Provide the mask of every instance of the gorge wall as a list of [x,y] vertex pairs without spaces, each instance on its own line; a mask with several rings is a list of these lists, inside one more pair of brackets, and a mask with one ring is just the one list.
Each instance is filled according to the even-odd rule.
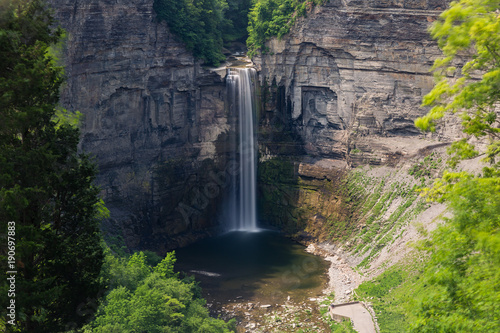
[[[112,217],[103,225],[108,234],[123,236],[126,246],[132,249],[154,249],[161,252],[190,242],[217,226],[231,165],[237,118],[225,104],[226,90],[224,78],[202,67],[168,29],[167,24],[157,22],[153,9],[153,0],[90,0],[86,1],[50,0],[57,18],[68,33],[63,58],[68,80],[61,97],[63,107],[84,113],[81,148],[95,156],[99,169],[98,182]],[[262,110],[259,116],[260,163],[259,168],[259,203],[261,220],[276,224],[292,232],[331,219],[340,213],[348,216],[340,183],[346,170],[361,163],[395,165],[402,159],[439,142],[426,140],[413,125],[414,119],[427,111],[420,107],[421,99],[434,85],[429,69],[440,52],[428,36],[427,27],[446,6],[446,0],[332,0],[324,5],[316,7],[304,18],[299,18],[292,31],[281,40],[273,39],[268,42],[269,51],[254,58],[262,86]],[[448,141],[448,133],[440,133],[435,139]]]
[[50,0],[57,18],[68,34],[63,57],[66,68],[67,83],[62,93],[62,104],[65,108],[83,113],[81,149],[95,156],[99,168],[98,183],[112,218],[103,225],[108,234],[123,236],[126,246],[132,249],[145,248],[163,251],[183,244],[216,225],[216,216],[222,200],[221,187],[223,187],[231,135],[235,118],[225,110],[225,83],[218,75],[205,70],[169,31],[165,23],[157,23],[153,9],[153,0],[90,0],[86,1]]
[[[423,136],[414,125],[414,120],[429,111],[421,107],[422,97],[432,89],[434,83],[430,68],[440,52],[428,33],[428,27],[446,7],[446,0],[330,0],[324,5],[315,7],[303,18],[299,18],[289,34],[280,39],[271,39],[267,44],[268,50],[254,59],[263,85],[263,112],[260,118],[260,134],[261,168],[268,171],[270,163],[288,165],[287,170],[293,177],[282,183],[262,172],[260,182],[261,208],[262,218],[269,217],[272,222],[281,225],[300,220],[313,224],[320,220],[331,220],[334,215],[331,207],[323,207],[322,201],[336,202],[341,205],[343,194],[331,190],[341,187],[342,170],[366,164],[396,166],[401,160],[440,145],[445,145],[456,132],[442,131],[430,137]],[[277,196],[288,199],[273,200]]]

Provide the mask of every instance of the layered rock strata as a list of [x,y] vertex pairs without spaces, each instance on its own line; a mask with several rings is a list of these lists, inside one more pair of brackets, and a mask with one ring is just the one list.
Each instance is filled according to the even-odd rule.
[[[309,155],[323,158],[346,159],[352,164],[367,163],[379,164],[391,159],[397,152],[377,137],[417,137],[421,133],[413,126],[414,119],[426,113],[426,109],[420,107],[422,97],[433,87],[433,78],[429,71],[439,51],[427,31],[430,22],[434,21],[447,4],[445,0],[378,1],[364,0],[352,1],[332,0],[322,6],[318,6],[304,18],[298,19],[291,32],[281,40],[273,39],[268,42],[269,51],[253,59],[260,70],[261,80],[269,94],[265,106],[266,112],[262,118],[263,132],[262,139],[268,154],[280,154],[291,145]],[[276,131],[264,127],[277,122],[289,129],[290,135],[284,145],[276,145],[282,138],[276,138]],[[363,154],[349,154],[354,150]]]
[[[346,210],[344,192],[338,188],[343,183],[338,181],[343,168],[321,167],[322,163],[333,160],[347,162],[350,167],[366,164],[396,166],[404,158],[415,154],[417,147],[438,146],[451,140],[457,131],[446,130],[429,142],[414,126],[414,120],[429,111],[421,107],[422,97],[432,89],[434,81],[430,70],[434,61],[441,53],[429,36],[428,27],[446,7],[447,0],[397,0],[393,1],[357,0],[331,0],[325,4],[316,7],[303,18],[299,18],[289,34],[280,39],[271,39],[267,44],[268,50],[253,59],[260,73],[263,98],[263,111],[260,117],[259,139],[261,156],[261,167],[285,161],[295,166],[293,175],[283,181],[261,175],[259,192],[264,199],[261,203],[263,218],[269,216],[272,223],[291,227],[299,225],[303,228],[315,229],[320,220],[340,221],[340,209]],[[325,207],[325,201],[338,203],[336,208]],[[300,172],[299,165],[303,171],[310,167],[316,172],[305,174]]]
[[132,249],[145,248],[166,250],[190,241],[199,232],[216,225],[216,216],[227,177],[228,145],[234,117],[229,116],[224,106],[225,82],[217,75],[205,70],[170,32],[166,24],[157,22],[153,9],[153,0],[90,0],[86,1],[50,0],[57,18],[68,33],[63,58],[66,69],[67,83],[62,93],[62,105],[67,109],[80,111],[84,114],[81,149],[95,155],[99,170],[98,183],[101,187],[105,202],[111,213],[111,218],[104,226],[109,233],[123,236],[126,246]]

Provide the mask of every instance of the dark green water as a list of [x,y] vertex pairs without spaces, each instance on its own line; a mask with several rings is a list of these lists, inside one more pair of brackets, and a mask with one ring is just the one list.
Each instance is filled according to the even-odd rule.
[[321,258],[305,252],[304,247],[286,238],[278,232],[268,230],[257,232],[233,232],[209,239],[204,240],[176,251],[178,262],[177,269],[196,276],[197,280],[201,282],[204,294],[209,303],[246,302],[259,302],[263,304],[281,304],[289,298],[294,301],[301,301],[311,297],[320,296],[326,284],[327,263]]

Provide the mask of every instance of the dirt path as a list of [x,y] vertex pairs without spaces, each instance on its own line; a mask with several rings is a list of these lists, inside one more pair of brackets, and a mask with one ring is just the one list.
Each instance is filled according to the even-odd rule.
[[354,328],[357,332],[362,333],[376,333],[375,326],[369,311],[360,303],[354,303],[356,304],[339,305],[334,307],[330,309],[330,313],[342,316],[351,318],[353,323]]

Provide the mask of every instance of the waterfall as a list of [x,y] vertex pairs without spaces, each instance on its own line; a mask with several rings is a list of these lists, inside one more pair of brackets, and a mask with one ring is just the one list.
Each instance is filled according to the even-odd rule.
[[227,85],[230,111],[238,114],[239,124],[238,156],[235,156],[239,164],[239,172],[235,175],[233,191],[234,203],[235,205],[229,226],[229,230],[244,231],[254,231],[258,230],[256,212],[256,174],[257,164],[255,122],[255,90],[256,70],[249,68],[228,68]]

